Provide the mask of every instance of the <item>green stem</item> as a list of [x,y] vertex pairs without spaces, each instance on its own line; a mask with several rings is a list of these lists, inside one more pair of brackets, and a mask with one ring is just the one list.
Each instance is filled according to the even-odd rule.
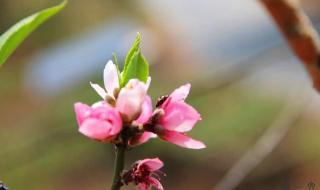
[[119,146],[116,146],[116,153],[115,164],[113,180],[111,190],[120,190],[121,186],[122,186],[121,181],[121,174],[123,170],[124,166],[125,156],[125,146],[121,145],[117,145]]

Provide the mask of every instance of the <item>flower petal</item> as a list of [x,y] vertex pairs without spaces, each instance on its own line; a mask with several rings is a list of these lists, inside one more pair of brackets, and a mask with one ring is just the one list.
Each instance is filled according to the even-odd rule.
[[141,113],[137,120],[135,122],[138,124],[145,124],[149,120],[152,115],[152,105],[151,98],[148,96],[146,96],[142,104],[141,111]]
[[185,132],[189,131],[194,127],[195,123],[201,119],[200,114],[191,106],[182,101],[178,102],[170,102],[165,108],[165,113],[163,117],[161,118],[160,123],[163,127],[169,130],[172,130],[180,132]]
[[76,112],[76,118],[79,126],[80,125],[81,125],[84,120],[85,119],[90,115],[90,111],[91,109],[88,105],[78,102],[74,104],[75,114]]
[[110,138],[110,132],[112,127],[110,123],[96,119],[92,118],[88,118],[90,119],[87,119],[81,124],[79,128],[79,132],[88,137],[92,139],[102,141],[106,140]]
[[92,108],[96,108],[100,107],[109,106],[107,102],[105,101],[99,101],[91,105]]
[[101,101],[94,104],[90,107],[84,104],[80,103],[75,103],[75,110],[79,127],[79,131],[86,136],[92,139],[106,142],[112,139],[117,135],[118,135],[122,128],[122,121],[119,112],[104,101]]
[[154,171],[158,170],[163,167],[163,162],[158,158],[153,158],[151,159],[146,159],[138,161],[138,168],[137,166],[138,170],[140,167],[147,167],[149,171],[153,172]]
[[140,135],[138,135],[130,139],[129,144],[131,146],[135,146],[140,145],[146,142],[151,138],[157,137],[156,136],[156,135],[150,132],[144,132]]
[[118,88],[119,88],[119,82],[118,71],[116,65],[110,60],[109,60],[106,65],[104,69],[104,85],[107,92],[110,96],[114,97],[114,90]]
[[144,83],[136,79],[131,79],[126,85],[125,87],[120,90],[117,100],[116,104],[116,108],[117,108],[119,112],[126,116],[128,121],[131,121],[137,118],[141,112],[142,104],[145,99],[146,95],[146,90],[147,92],[146,86]]
[[150,75],[147,79],[146,84],[146,88],[149,89],[151,82],[151,78]]
[[182,133],[181,133],[174,131],[165,130],[161,136],[159,135],[160,138],[164,140],[172,143],[185,148],[194,149],[201,149],[207,147],[200,141],[198,141],[191,138]]
[[116,109],[112,107],[108,104],[102,101],[101,101],[94,104],[93,104],[90,116],[90,118],[94,118],[110,123],[111,127],[110,134],[108,135],[114,135],[119,133],[122,128],[122,122],[121,117],[119,113]]
[[102,99],[105,99],[107,95],[106,91],[99,85],[94,83],[92,83],[90,82],[91,87],[97,92],[100,97],[102,97]]
[[187,84],[186,84],[182,86],[181,86],[173,91],[170,95],[171,101],[174,102],[184,100],[186,99],[189,93],[191,86],[189,83]]
[[144,183],[139,183],[137,186],[138,190],[150,190],[149,185],[143,182]]
[[159,181],[159,180],[153,177],[148,177],[147,180],[149,184],[150,184],[159,190],[163,190],[163,186],[162,185]]

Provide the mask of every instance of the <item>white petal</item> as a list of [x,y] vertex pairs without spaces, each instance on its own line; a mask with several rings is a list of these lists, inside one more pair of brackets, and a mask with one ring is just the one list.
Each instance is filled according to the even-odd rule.
[[97,92],[99,96],[101,96],[104,100],[106,97],[107,93],[106,92],[100,85],[96,84],[90,82],[91,87]]
[[151,83],[151,79],[150,75],[147,79],[146,83],[146,87],[148,90]]
[[104,69],[104,85],[107,92],[110,96],[114,97],[113,93],[116,88],[119,88],[119,81],[117,68],[115,64],[110,60],[109,60]]

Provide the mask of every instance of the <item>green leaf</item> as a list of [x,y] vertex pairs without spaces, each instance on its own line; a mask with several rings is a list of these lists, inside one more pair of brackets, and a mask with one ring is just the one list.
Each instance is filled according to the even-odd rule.
[[138,51],[140,51],[141,35],[142,34],[138,33],[137,34],[135,41],[132,46],[128,53],[127,54],[125,59],[125,63],[123,71],[124,71],[128,68],[127,67],[132,59],[133,55]]
[[13,52],[23,41],[27,36],[48,19],[57,13],[64,8],[67,2],[68,1],[63,1],[60,5],[43,10],[21,20],[0,36],[0,66],[4,63]]
[[122,78],[122,82],[123,86],[131,79],[136,78],[143,82],[146,82],[149,75],[149,65],[145,58],[143,56],[140,51],[138,51],[133,54],[132,58],[128,64],[126,72],[123,72]]
[[136,78],[140,80],[141,81],[146,82],[149,75],[149,65],[148,63],[142,54],[140,48],[141,36],[139,32],[133,45],[126,56],[124,68],[121,74],[121,87],[125,86],[127,82],[131,79]]

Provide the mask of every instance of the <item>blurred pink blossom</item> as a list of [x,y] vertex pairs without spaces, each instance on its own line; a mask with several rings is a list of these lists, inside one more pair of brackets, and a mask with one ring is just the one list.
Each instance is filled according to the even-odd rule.
[[137,186],[139,190],[150,190],[152,186],[159,190],[163,190],[163,187],[159,181],[159,175],[157,174],[161,174],[163,173],[158,170],[163,167],[163,162],[158,158],[155,158],[151,159],[147,159],[136,161],[132,168],[123,175],[123,181],[127,184],[131,182],[135,183]]

